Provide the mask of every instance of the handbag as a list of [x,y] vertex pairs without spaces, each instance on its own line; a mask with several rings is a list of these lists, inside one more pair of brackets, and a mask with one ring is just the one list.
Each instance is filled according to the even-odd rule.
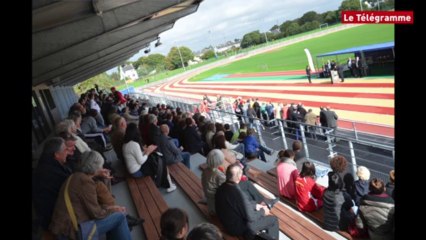
[[73,208],[71,202],[69,195],[68,189],[70,181],[73,176],[72,174],[67,180],[64,193],[67,210],[70,216],[73,227],[76,232],[76,236],[78,240],[98,240],[99,238],[96,223],[94,220],[91,220],[79,223],[78,224],[77,219]]

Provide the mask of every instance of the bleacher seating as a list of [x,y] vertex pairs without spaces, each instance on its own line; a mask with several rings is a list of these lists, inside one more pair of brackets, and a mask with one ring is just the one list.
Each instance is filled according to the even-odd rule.
[[139,217],[145,220],[142,225],[145,233],[146,239],[159,239],[161,235],[160,221],[162,213],[168,209],[168,206],[152,179],[151,177],[147,176],[145,177],[136,179],[131,177],[127,178],[127,181],[132,198],[137,209]]
[[[284,205],[284,204],[278,203],[273,206],[271,213],[277,217],[279,221],[279,227],[282,232],[289,237],[293,239],[334,239],[333,237],[325,232],[320,228],[305,219]],[[278,197],[278,191],[276,183],[276,177],[275,180],[267,174],[253,167],[250,167],[248,175],[249,179],[257,183],[268,191]],[[204,170],[207,166],[206,164],[202,164],[199,167]],[[256,181],[252,180],[255,179]]]
[[175,181],[182,189],[202,213],[209,221],[217,226],[222,232],[225,240],[236,240],[244,238],[234,237],[229,235],[225,233],[223,227],[219,221],[217,217],[212,217],[208,212],[208,208],[206,204],[201,202],[204,200],[204,196],[200,178],[199,178],[183,164],[179,162],[180,163],[173,164],[168,166],[171,175]]
[[[276,196],[279,196],[277,181],[276,168],[270,169],[266,173],[252,166],[248,173],[248,178],[261,186]],[[303,212],[304,215],[321,226],[324,222],[323,215],[323,209],[313,212]],[[295,209],[298,210],[295,200],[291,200],[282,196],[281,195],[280,200]],[[335,231],[344,237],[348,239],[357,239],[350,236],[350,234],[344,231]]]

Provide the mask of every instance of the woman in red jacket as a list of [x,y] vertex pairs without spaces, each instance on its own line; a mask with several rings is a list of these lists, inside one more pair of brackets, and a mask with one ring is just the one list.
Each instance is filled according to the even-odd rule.
[[315,165],[308,161],[303,163],[302,169],[299,176],[295,181],[296,193],[296,198],[298,209],[301,211],[312,212],[322,207],[323,203],[323,193],[325,189],[323,186],[318,185],[315,181]]

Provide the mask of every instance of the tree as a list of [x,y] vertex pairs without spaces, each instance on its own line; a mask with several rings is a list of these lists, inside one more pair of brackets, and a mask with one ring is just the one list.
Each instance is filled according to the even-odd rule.
[[283,37],[289,36],[287,34],[287,33],[286,29],[294,22],[292,21],[288,21],[284,22],[283,24],[281,24],[280,28],[280,32],[283,33]]
[[277,29],[279,30],[280,27],[278,25],[274,25],[270,30],[271,31],[273,31]]
[[286,31],[286,36],[289,36],[297,34],[301,32],[301,29],[298,23],[296,22],[294,22],[290,24],[288,28],[286,28],[285,33]]
[[310,11],[308,12],[307,12],[299,19],[298,24],[301,26],[306,23],[309,22],[311,22],[319,19],[318,14],[314,11]]
[[182,46],[183,47],[179,47],[180,52],[182,56],[182,60],[181,62],[181,60],[180,55],[178,50],[177,47],[173,47],[168,54],[167,57],[172,65],[176,68],[178,68],[182,67],[182,62],[183,60],[185,66],[187,66],[188,61],[193,59],[194,58],[194,54],[193,53],[188,47]]
[[324,18],[324,22],[330,24],[336,23],[338,20],[338,16],[335,11],[328,11],[327,13],[326,11]]
[[313,30],[319,28],[320,23],[317,21],[311,21],[313,22],[308,22],[304,24],[304,25],[300,27],[300,32],[304,32]]
[[94,84],[98,85],[100,90],[105,89],[109,89],[116,84],[110,76],[104,72],[105,73],[102,73],[77,84],[74,87],[75,92],[79,94],[83,93],[89,90],[90,89],[94,88]]
[[[346,10],[359,10],[361,9],[360,5],[360,1],[358,0],[345,0],[343,1],[342,2],[340,8],[339,6],[339,11]],[[366,6],[361,0],[361,4],[363,5],[363,10],[367,8],[367,4]]]
[[209,50],[205,52],[204,52],[201,57],[201,59],[205,60],[215,57],[214,51],[213,50]]
[[120,81],[120,74],[118,72],[114,72],[109,76],[115,81]]
[[241,42],[241,48],[246,48],[250,46],[259,44],[263,42],[265,42],[264,37],[263,38],[258,30],[256,31],[255,31],[245,34],[242,41]]
[[144,56],[142,57],[141,57],[136,61],[133,63],[134,68],[137,69],[138,69],[140,65],[146,64],[147,58],[148,57]]
[[153,67],[157,67],[159,65],[164,65],[164,62],[166,57],[164,55],[160,54],[150,54],[146,59],[145,63],[149,66]]

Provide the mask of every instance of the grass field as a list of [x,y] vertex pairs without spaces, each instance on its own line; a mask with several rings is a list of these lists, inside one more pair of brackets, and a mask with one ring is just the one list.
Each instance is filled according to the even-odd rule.
[[[394,41],[394,25],[374,25],[370,24],[344,30],[321,37],[308,40],[285,47],[275,51],[261,54],[210,70],[202,73],[190,79],[190,81],[197,81],[218,74],[228,74],[243,73],[264,72],[292,70],[299,70],[304,69],[307,64],[307,59],[303,49],[308,48],[310,51],[315,63],[316,59],[315,56],[324,53],[341,49],[371,44]],[[347,56],[340,56],[340,60],[344,59]]]

